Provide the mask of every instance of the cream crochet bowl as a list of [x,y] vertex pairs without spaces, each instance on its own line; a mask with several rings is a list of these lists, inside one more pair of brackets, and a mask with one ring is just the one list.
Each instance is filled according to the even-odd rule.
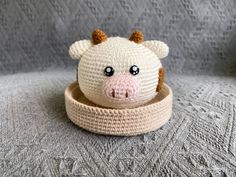
[[77,82],[73,82],[65,91],[65,100],[66,110],[69,118],[73,122],[80,127],[92,132],[100,134],[116,135],[121,136],[128,136],[141,134],[156,130],[162,126],[168,121],[171,116],[172,110],[172,90],[168,85],[164,84],[162,89],[156,97],[146,104],[142,106],[136,108],[122,109],[116,109],[101,107],[89,101],[84,95],[81,91]]

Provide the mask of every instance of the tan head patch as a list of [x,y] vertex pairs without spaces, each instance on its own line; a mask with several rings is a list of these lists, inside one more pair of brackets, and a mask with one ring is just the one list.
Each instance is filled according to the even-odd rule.
[[158,84],[156,90],[158,92],[163,88],[164,80],[165,73],[164,68],[160,68],[159,71],[159,77]]
[[78,66],[77,64],[76,73],[76,80],[78,84]]
[[92,40],[95,45],[103,42],[107,40],[107,36],[103,31],[99,29],[95,29],[93,33],[92,34]]
[[140,31],[134,31],[131,35],[129,39],[130,41],[134,41],[135,43],[139,43],[138,44],[143,42],[144,40],[144,36],[142,32]]

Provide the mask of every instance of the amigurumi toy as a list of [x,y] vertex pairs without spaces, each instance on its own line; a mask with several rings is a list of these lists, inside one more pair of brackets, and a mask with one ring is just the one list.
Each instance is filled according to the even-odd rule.
[[117,108],[132,108],[137,107],[148,102],[154,98],[162,88],[164,80],[164,70],[160,61],[160,60],[168,55],[169,49],[167,45],[163,42],[155,40],[145,41],[142,32],[138,31],[133,32],[130,38],[128,39],[120,37],[107,37],[103,31],[96,29],[92,34],[91,40],[81,40],[74,43],[70,46],[69,53],[72,59],[80,60],[78,67],[78,82],[81,90],[87,99],[96,104],[104,107]]

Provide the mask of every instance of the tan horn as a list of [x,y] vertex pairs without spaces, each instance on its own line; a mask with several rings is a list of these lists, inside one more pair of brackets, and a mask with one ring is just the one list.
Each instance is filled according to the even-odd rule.
[[107,36],[103,31],[99,29],[95,29],[92,34],[92,40],[95,45],[103,42],[107,40]]
[[132,32],[132,33],[129,39],[130,41],[134,41],[134,42],[139,44],[143,42],[144,40],[144,36],[142,32],[140,31],[136,31]]

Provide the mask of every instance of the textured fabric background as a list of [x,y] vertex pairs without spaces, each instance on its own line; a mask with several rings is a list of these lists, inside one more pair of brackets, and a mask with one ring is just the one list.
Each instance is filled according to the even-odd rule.
[[[128,177],[182,176],[187,177],[236,177],[236,77],[227,75],[236,75],[236,0],[208,0],[204,1],[184,0],[177,1],[171,0],[112,0],[86,0],[82,1],[70,0],[50,0],[46,1],[26,0],[0,0],[0,170],[0,176],[39,177],[86,177],[111,177],[115,176]],[[159,130],[143,135],[131,137],[119,137],[96,135],[88,132],[74,125],[66,116],[63,93],[68,84],[75,80],[75,73],[76,63],[69,58],[67,49],[71,43],[79,39],[89,38],[92,30],[97,27],[102,28],[109,36],[116,35],[128,37],[133,29],[139,29],[143,31],[147,39],[161,39],[170,46],[170,55],[163,62],[168,73],[167,82],[173,89],[174,96],[173,115],[169,122]]]
[[73,61],[69,59],[67,50],[71,43],[78,39],[90,38],[91,33],[94,28],[98,27],[104,30],[109,36],[114,35],[119,35],[124,37],[128,37],[133,29],[139,29],[144,32],[146,39],[158,39],[168,43],[171,49],[169,58],[165,62],[166,67],[168,67],[169,71],[191,73],[231,74],[236,73],[236,52],[235,48],[236,44],[236,0],[210,0],[204,1],[182,0],[178,1],[170,0],[106,0],[65,0],[50,0],[46,1],[26,0],[0,0],[0,71],[3,73],[25,71],[40,70],[57,66],[63,67],[74,66]]
[[37,177],[35,176],[56,177],[74,176],[83,177],[111,177],[115,176],[148,177],[165,176],[198,177],[236,177],[236,171],[236,89],[235,78],[228,77],[202,76],[168,75],[168,83],[174,89],[174,105],[172,117],[168,123],[158,130],[144,135],[129,137],[120,137],[96,135],[81,129],[72,123],[67,117],[65,112],[63,92],[65,88],[74,79],[74,72],[60,70],[47,72],[37,72],[0,77],[0,116],[1,120],[0,159],[0,174],[4,176]]

